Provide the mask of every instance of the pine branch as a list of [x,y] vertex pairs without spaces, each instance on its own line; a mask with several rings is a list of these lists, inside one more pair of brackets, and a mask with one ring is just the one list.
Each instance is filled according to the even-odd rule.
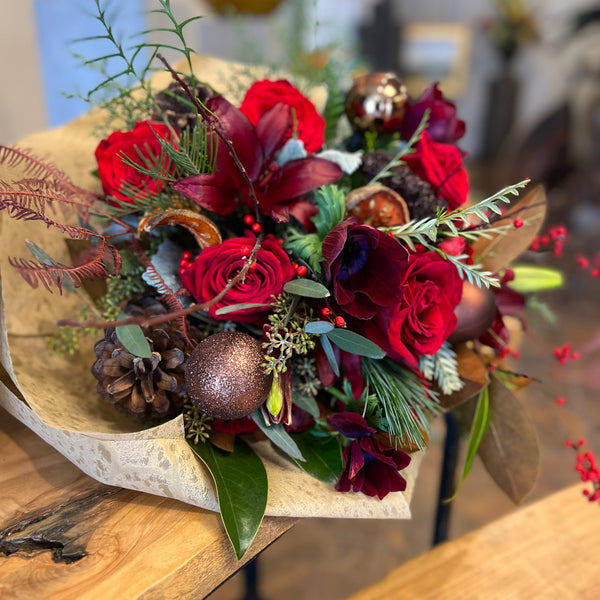
[[413,220],[403,225],[386,228],[379,228],[382,230],[393,235],[397,239],[403,242],[407,245],[414,251],[416,242],[423,245],[429,245],[431,242],[436,243],[438,232],[438,218],[425,218],[418,221]]
[[403,444],[414,445],[421,449],[426,446],[424,432],[429,432],[429,419],[441,412],[436,393],[428,389],[424,383],[412,372],[390,359],[374,360],[363,358],[363,373],[368,387],[377,397],[388,425],[390,435],[399,439]]

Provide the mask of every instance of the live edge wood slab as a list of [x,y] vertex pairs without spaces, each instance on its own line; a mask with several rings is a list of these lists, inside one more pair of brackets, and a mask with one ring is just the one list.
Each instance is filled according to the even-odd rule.
[[60,454],[7,413],[0,408],[0,599],[92,599],[96,600],[171,599],[203,598],[244,564],[293,525],[295,518],[265,518],[256,539],[242,562],[237,561],[217,514],[168,499],[104,485],[86,476]]

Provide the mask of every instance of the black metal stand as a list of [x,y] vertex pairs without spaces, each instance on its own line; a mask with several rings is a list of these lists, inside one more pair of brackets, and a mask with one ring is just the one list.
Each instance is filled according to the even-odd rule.
[[245,579],[245,594],[242,600],[260,600],[260,597],[258,593],[258,584],[257,561],[258,557],[255,557],[253,560],[246,564],[243,568]]
[[455,490],[455,484],[456,474],[460,444],[460,427],[457,419],[451,412],[447,412],[445,416],[446,426],[446,433],[441,474],[440,481],[438,503],[435,522],[433,541],[434,546],[446,540],[448,536],[448,532],[451,508],[452,503],[445,500],[451,498]]

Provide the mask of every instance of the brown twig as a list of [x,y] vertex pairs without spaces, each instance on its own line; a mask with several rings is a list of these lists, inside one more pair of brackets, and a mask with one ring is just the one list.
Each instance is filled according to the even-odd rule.
[[139,325],[145,327],[156,325],[165,322],[183,317],[198,311],[206,311],[212,306],[218,302],[239,282],[243,280],[255,259],[262,242],[262,234],[257,238],[254,246],[246,263],[234,277],[230,279],[221,291],[210,300],[202,303],[196,303],[180,310],[153,317],[128,317],[124,319],[116,321],[105,321],[94,319],[87,319],[83,321],[68,319],[58,320],[58,326],[90,327],[106,329],[107,328],[128,325]]

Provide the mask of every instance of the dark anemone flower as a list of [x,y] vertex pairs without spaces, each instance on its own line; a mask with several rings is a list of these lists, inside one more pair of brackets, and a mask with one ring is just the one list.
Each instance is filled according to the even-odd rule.
[[[206,106],[218,119],[218,126],[224,137],[229,140],[240,162],[252,183],[258,200],[260,212],[280,222],[287,221],[295,202],[305,194],[321,186],[337,181],[342,173],[340,167],[331,161],[310,156],[289,161],[280,166],[276,161],[276,152],[280,150],[293,123],[293,115],[291,107],[282,103],[276,105],[262,116],[256,126],[252,125],[246,116],[221,96],[208,99]],[[252,208],[253,202],[246,180],[227,147],[213,132],[209,132],[208,148],[217,147],[214,173],[188,176],[172,185],[173,189],[184,195],[201,207],[221,215],[229,215],[240,203]]]
[[395,491],[404,491],[406,487],[406,481],[399,472],[410,464],[411,458],[406,452],[385,446],[381,441],[374,436],[377,430],[369,426],[363,417],[355,413],[336,413],[327,418],[328,425],[338,431],[345,437],[351,440],[345,448],[343,453],[344,467],[336,484],[336,491],[346,492],[350,491],[361,492],[368,496],[376,496],[382,499],[389,493]]
[[348,314],[359,319],[369,319],[375,316],[382,308],[397,305],[402,299],[403,295],[401,283],[408,259],[408,254],[405,248],[390,236],[370,226],[361,224],[352,220],[347,220],[335,227],[324,239],[322,249],[324,271],[328,281],[333,282],[333,297],[340,308]]

